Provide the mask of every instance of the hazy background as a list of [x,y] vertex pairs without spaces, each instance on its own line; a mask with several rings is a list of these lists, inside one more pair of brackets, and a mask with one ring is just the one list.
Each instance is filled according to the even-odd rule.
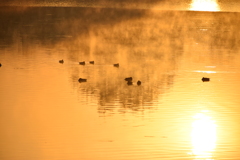
[[[22,1],[16,0],[1,0],[0,5],[3,6],[53,6],[84,7],[93,7],[114,8],[121,8],[142,9],[150,9],[171,10],[187,10],[190,8],[191,4],[193,1],[198,2],[202,2],[202,0],[20,0]],[[220,11],[236,12],[240,11],[240,2],[237,0],[214,0],[212,1],[217,2],[220,7]],[[206,1],[210,2],[213,0],[207,0]]]
[[[142,159],[153,160],[175,160],[224,159],[239,160],[240,138],[239,114],[240,96],[240,34],[239,30],[240,18],[240,12],[235,12],[239,7],[236,1],[223,1],[209,0],[203,1],[195,0],[193,1],[129,1],[60,1],[1,1],[0,14],[0,77],[0,159],[7,160],[130,160]],[[124,78],[133,76],[133,85],[128,86]],[[210,82],[202,82],[201,77],[210,77]],[[87,83],[79,83],[78,78],[87,78]],[[87,61],[85,66],[79,65],[79,61]],[[141,86],[135,85],[138,80],[143,81]],[[120,67],[114,67],[113,63],[119,63]],[[64,64],[59,63],[59,59],[64,59]],[[90,64],[92,60],[96,61],[94,65]],[[196,12],[191,10],[201,10]]]

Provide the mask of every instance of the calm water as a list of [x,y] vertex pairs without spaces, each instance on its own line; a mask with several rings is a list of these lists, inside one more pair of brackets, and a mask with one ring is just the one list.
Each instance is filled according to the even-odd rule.
[[[206,12],[117,9],[100,9],[75,7],[63,8],[65,7],[47,8],[35,7],[31,8],[21,7],[1,7],[0,12],[0,62],[2,66],[0,70],[0,123],[1,127],[0,138],[0,159],[6,160],[127,160],[146,159],[150,160],[169,159],[195,160],[204,159],[240,159],[239,153],[240,147],[240,108],[240,64],[239,31],[240,13],[234,12]],[[133,85],[128,86],[124,78],[133,76]],[[209,77],[211,82],[202,82],[201,77]],[[87,78],[87,82],[79,83],[78,78]],[[142,80],[142,86],[135,85],[138,80]],[[86,65],[78,65],[79,61],[86,61]],[[63,64],[59,63],[60,58],[65,60]],[[92,60],[96,61],[94,65],[88,62]],[[119,68],[112,65],[119,62]]]

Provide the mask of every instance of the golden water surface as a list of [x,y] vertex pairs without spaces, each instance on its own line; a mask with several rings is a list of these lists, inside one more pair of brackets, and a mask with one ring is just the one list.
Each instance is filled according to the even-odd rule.
[[[214,12],[174,11],[84,8],[77,7],[73,8],[40,8],[6,7],[0,9],[0,61],[1,65],[0,70],[0,159],[5,160],[91,160],[180,159],[190,159],[194,160],[205,159],[239,159],[240,141],[240,109],[240,72],[239,27],[240,17],[239,13]],[[125,77],[133,77],[133,85],[127,85]],[[210,77],[210,82],[202,82],[202,77]],[[86,78],[87,82],[78,83],[78,78]],[[78,65],[82,61],[86,61],[86,65]],[[114,63],[119,63],[120,67],[113,67]],[[139,80],[143,83],[139,86],[135,83]],[[58,63],[63,58],[64,63]],[[95,61],[94,65],[88,62]]]

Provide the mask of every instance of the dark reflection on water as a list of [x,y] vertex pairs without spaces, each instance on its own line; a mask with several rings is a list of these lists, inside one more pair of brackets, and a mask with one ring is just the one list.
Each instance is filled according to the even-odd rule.
[[1,26],[2,30],[1,35],[2,38],[9,38],[9,43],[13,42],[17,36],[25,36],[34,40],[38,40],[45,45],[53,45],[58,42],[68,37],[75,38],[82,36],[86,34],[88,35],[90,30],[95,28],[97,29],[103,25],[112,25],[127,19],[129,20],[140,17],[145,13],[144,10],[129,11],[121,9],[105,9],[83,8],[70,8],[66,7],[58,8],[53,7],[41,8],[36,7],[31,8],[15,7],[1,7]]
[[[36,153],[37,159],[137,159],[141,158],[150,159],[183,159],[214,158],[214,153],[221,158],[225,156],[235,158],[235,154],[228,154],[240,146],[238,143],[239,127],[234,123],[239,121],[238,114],[239,95],[238,91],[239,69],[238,58],[240,33],[238,28],[240,19],[238,13],[139,10],[88,8],[33,8],[9,7],[0,9],[0,63],[4,66],[0,68],[1,79],[0,94],[4,98],[0,103],[2,114],[1,124],[5,130],[2,134],[4,138],[0,148],[7,144],[3,157],[9,157],[11,150],[14,154],[12,158],[24,159],[33,158],[28,153]],[[198,133],[206,127],[214,127],[211,131],[210,149],[206,148],[208,140],[203,141]],[[133,85],[128,85],[124,78],[133,76]],[[211,81],[207,84],[201,81],[201,77],[210,77]],[[78,78],[86,78],[87,82],[79,83]],[[135,83],[139,80],[143,83],[139,86]],[[218,124],[221,132],[215,131]],[[113,67],[114,63],[119,63],[119,67]],[[64,63],[59,63],[60,59],[64,59]],[[85,65],[78,64],[85,60]],[[237,132],[226,132],[230,129]],[[230,142],[227,137],[233,137]],[[25,145],[22,151],[21,144]],[[222,151],[228,152],[221,155]],[[219,137],[217,143],[217,132]]]
[[[173,52],[177,49],[182,49],[186,37],[191,38],[195,41],[203,42],[207,43],[212,42],[207,46],[223,46],[231,49],[236,47],[239,34],[237,31],[239,22],[239,13],[229,13],[221,12],[217,13],[205,12],[183,12],[161,11],[138,10],[118,9],[72,8],[65,7],[61,8],[41,8],[35,7],[31,8],[13,7],[1,7],[1,27],[2,29],[0,33],[2,45],[12,45],[18,40],[25,41],[29,43],[35,43],[36,41],[45,46],[51,47],[57,43],[68,40],[73,40],[72,49],[81,49],[85,54],[89,53],[91,42],[96,38],[101,38],[101,43],[111,43],[110,46],[96,44],[95,54],[108,51],[108,47],[119,44],[125,46],[134,47],[132,53],[138,54],[143,51],[136,50],[141,48],[134,48],[137,46],[148,45],[152,48],[151,52],[157,52],[155,46],[162,50],[163,45],[171,45]],[[156,53],[157,56],[161,56]]]
[[[79,78],[79,74],[83,74],[88,80],[88,84],[81,84],[80,86],[85,87],[99,98],[99,112],[103,113],[114,108],[116,102],[121,110],[125,108],[129,108],[133,110],[143,110],[145,103],[151,106],[153,101],[158,99],[157,95],[163,93],[172,86],[181,56],[188,45],[197,44],[203,45],[214,53],[214,48],[232,50],[238,50],[239,38],[238,25],[240,20],[239,13],[184,12],[137,10],[117,9],[73,8],[32,8],[10,7],[8,8],[1,8],[1,22],[0,41],[2,49],[7,48],[17,47],[22,54],[33,54],[28,51],[33,46],[39,46],[48,49],[66,53],[67,57],[66,61],[76,64],[80,61],[85,61],[95,60],[96,64],[93,67],[88,65],[83,67],[76,66],[71,68],[72,80],[74,82]],[[123,79],[129,76],[134,77],[134,85],[129,87]],[[120,63],[120,68],[115,68],[111,66],[115,63]],[[142,80],[142,86],[135,86],[138,80]]]
[[[6,9],[2,9],[1,23],[3,30],[1,34],[1,42],[3,48],[8,48],[17,45],[23,48],[22,54],[29,47],[33,45],[40,45],[44,48],[55,48],[59,47],[67,49],[68,55],[67,61],[74,63],[85,60],[95,60],[96,64],[93,66],[86,66],[81,69],[74,68],[73,74],[77,74],[82,71],[86,73],[88,79],[91,84],[91,79],[96,79],[92,84],[96,87],[90,87],[99,92],[99,103],[103,106],[108,103],[117,100],[123,107],[131,108],[135,110],[142,108],[144,103],[153,101],[153,96],[158,95],[163,85],[167,88],[172,85],[173,81],[174,73],[167,73],[177,67],[176,62],[182,53],[183,47],[183,26],[179,25],[178,19],[182,13],[177,14],[173,12],[162,12],[161,15],[155,14],[151,14],[146,10],[105,9],[83,8],[10,8]],[[134,86],[127,86],[123,80],[126,76],[130,76],[134,77]],[[115,68],[111,67],[115,63],[120,63],[120,68]],[[135,86],[138,79],[144,83],[140,86]],[[78,75],[72,75],[74,81],[76,81]],[[100,110],[107,110],[107,107],[100,107]],[[132,98],[136,94],[140,96]],[[172,30],[165,30],[170,27]]]

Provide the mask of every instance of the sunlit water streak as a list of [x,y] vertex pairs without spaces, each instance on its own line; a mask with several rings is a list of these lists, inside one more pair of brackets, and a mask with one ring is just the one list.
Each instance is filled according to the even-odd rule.
[[216,0],[192,0],[192,2],[191,2],[189,10],[198,11],[220,11],[220,6],[219,8],[218,1]]
[[204,159],[202,158],[210,159],[214,159],[213,156],[213,152],[215,151],[217,136],[216,125],[214,121],[208,116],[204,113],[197,113],[194,117],[195,120],[194,121],[192,124],[192,133],[191,133],[193,149],[193,154],[196,155],[196,159]]

